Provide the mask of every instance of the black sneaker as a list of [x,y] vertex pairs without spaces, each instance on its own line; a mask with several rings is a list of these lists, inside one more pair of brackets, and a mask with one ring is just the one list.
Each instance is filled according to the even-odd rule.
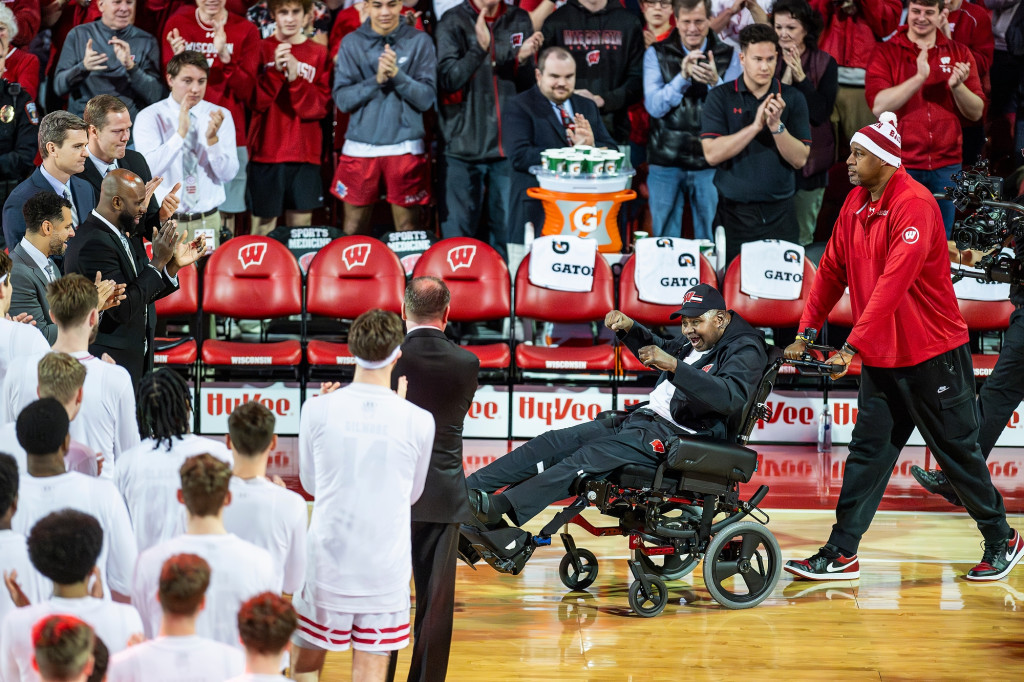
[[791,560],[786,563],[785,570],[801,579],[810,580],[849,580],[859,578],[859,562],[856,554],[849,557],[844,556],[836,547],[830,544],[826,544],[814,555],[805,560]]
[[984,543],[984,552],[981,562],[969,571],[965,576],[966,580],[982,582],[999,580],[1006,576],[1012,569],[1024,556],[1024,541],[1015,529],[1008,540]]
[[956,506],[963,506],[962,502],[953,488],[941,470],[926,470],[914,464],[911,468],[911,472],[916,481],[928,492],[934,494],[939,494],[952,504]]

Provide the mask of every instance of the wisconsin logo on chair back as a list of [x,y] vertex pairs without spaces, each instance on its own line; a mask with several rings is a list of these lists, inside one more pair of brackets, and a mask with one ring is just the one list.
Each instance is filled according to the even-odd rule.
[[371,252],[372,244],[365,243],[351,245],[345,248],[342,252],[342,262],[349,271],[357,267],[362,267],[366,265]]
[[453,272],[463,267],[467,268],[471,267],[476,254],[476,245],[460,245],[449,250],[447,254],[447,261],[450,267]]
[[244,270],[246,270],[251,266],[258,266],[262,264],[267,250],[267,244],[264,242],[248,243],[238,249],[238,258]]

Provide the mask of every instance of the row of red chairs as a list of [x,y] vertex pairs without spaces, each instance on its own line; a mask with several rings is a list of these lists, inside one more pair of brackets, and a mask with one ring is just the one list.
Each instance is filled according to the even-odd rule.
[[[304,284],[298,261],[282,243],[265,237],[245,236],[227,241],[208,260],[204,268],[201,302],[198,271],[192,268],[181,271],[179,292],[156,302],[159,318],[199,320],[200,315],[216,315],[235,319],[262,320],[304,315],[350,320],[373,307],[400,313],[407,276],[397,256],[384,243],[364,236],[341,237],[319,251],[309,265]],[[499,254],[486,243],[466,237],[440,240],[419,258],[412,276],[432,275],[443,279],[452,291],[451,322],[477,323],[514,318],[569,324],[600,322],[613,307],[648,326],[675,325],[668,317],[678,306],[641,302],[634,281],[635,258],[625,260],[616,286],[611,267],[603,257],[596,258],[593,289],[582,293],[557,291],[534,286],[529,280],[529,255],[516,272],[514,307],[508,268]],[[299,368],[304,358],[310,368],[346,366],[354,362],[346,344],[306,336],[304,325],[301,338],[270,342],[181,339],[158,339],[156,361],[160,365],[192,366],[200,359],[205,367],[243,369]],[[556,347],[519,343],[514,348],[507,342],[465,345],[480,358],[481,369],[509,371],[513,366],[525,372],[583,372],[614,373],[648,371],[630,352],[620,352],[615,344],[595,339],[588,345],[568,344]],[[786,301],[750,298],[740,290],[740,258],[728,267],[720,288],[729,306],[756,327],[796,327],[817,270],[805,259],[802,297]],[[971,329],[985,331],[1005,329],[1012,306],[1007,302],[960,301]],[[848,294],[834,307],[828,321],[836,326],[853,327]],[[701,255],[700,280],[718,287],[718,278],[711,263]],[[995,356],[977,356],[976,374],[993,364]],[[859,373],[859,363],[850,372]]]

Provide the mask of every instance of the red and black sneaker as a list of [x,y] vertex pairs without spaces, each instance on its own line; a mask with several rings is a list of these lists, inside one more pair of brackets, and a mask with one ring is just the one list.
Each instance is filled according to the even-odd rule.
[[859,562],[856,554],[848,557],[843,555],[840,550],[833,545],[827,543],[816,554],[805,560],[791,560],[786,563],[785,570],[801,579],[818,581],[833,580],[850,580],[859,578]]
[[1015,529],[1008,540],[1004,540],[984,543],[984,552],[981,562],[965,574],[965,580],[976,581],[995,581],[1004,578],[1024,556],[1024,540]]

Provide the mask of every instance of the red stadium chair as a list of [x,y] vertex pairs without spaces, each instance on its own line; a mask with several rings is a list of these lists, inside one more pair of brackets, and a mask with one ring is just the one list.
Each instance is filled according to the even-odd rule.
[[[222,244],[209,259],[204,274],[203,313],[245,320],[265,320],[302,314],[302,275],[297,261],[288,249],[278,241],[262,236],[240,236]],[[239,342],[210,339],[202,342],[200,354],[205,366],[252,372],[262,375],[288,368],[298,379],[302,356],[301,340],[291,339],[274,342]]]
[[[850,294],[845,291],[843,295],[835,305],[827,318],[828,324],[851,329],[856,321],[853,316]],[[861,375],[862,361],[860,354],[855,355],[847,371],[847,376],[852,377],[857,377]]]
[[[194,367],[198,357],[198,345],[194,337],[198,332],[200,322],[199,315],[199,276],[195,267],[189,266],[178,271],[179,289],[171,295],[158,299],[155,304],[158,321],[187,320],[192,336],[166,337],[156,337],[154,344],[154,362],[155,366]],[[152,242],[146,242],[147,255],[152,258]]]
[[[595,259],[594,284],[591,292],[564,292],[534,286],[529,279],[529,254],[521,263],[515,276],[515,317],[565,324],[598,322],[602,326],[605,315],[614,308],[614,284],[611,270],[606,260],[599,253]],[[615,346],[611,343],[597,343],[598,339],[593,339],[592,345],[575,345],[567,344],[556,347],[537,346],[519,342],[515,350],[515,362],[519,370],[530,372],[614,372],[616,363]]]
[[[994,301],[985,301],[962,299],[958,299],[959,308],[971,332],[1000,332],[1005,331],[1009,324],[1009,318],[1014,310],[1014,305],[1008,300]],[[998,354],[982,353],[980,354],[971,354],[975,378],[984,378],[990,375],[998,358]]]
[[[491,246],[476,239],[462,237],[445,239],[435,244],[421,256],[414,269],[413,276],[434,276],[444,280],[451,292],[450,322],[474,323],[505,319],[511,316],[510,274],[504,260]],[[465,348],[478,356],[481,369],[509,370],[512,358],[509,342],[496,343],[464,344]]]
[[[400,314],[405,285],[405,272],[396,254],[380,240],[362,236],[346,236],[335,240],[317,253],[310,265],[307,275],[307,312],[312,315],[351,320],[374,307]],[[347,344],[318,339],[310,339],[305,350],[309,366],[353,366],[354,361]]]
[[[678,327],[678,320],[670,320],[669,316],[679,308],[681,303],[673,305],[662,305],[641,301],[634,281],[635,267],[635,256],[631,256],[625,261],[619,279],[618,295],[619,301],[618,309],[631,318],[649,327],[655,326]],[[655,371],[643,365],[626,347],[620,346],[621,371],[630,372]],[[711,262],[702,254],[700,258],[700,281],[718,288],[717,276]]]
[[[798,326],[811,287],[817,270],[808,258],[804,260],[803,284],[800,298],[792,300],[781,300],[751,297],[741,291],[741,255],[732,261],[726,272],[721,291],[729,308],[737,313],[754,327],[794,327]],[[783,370],[792,370],[792,367],[784,366]]]

